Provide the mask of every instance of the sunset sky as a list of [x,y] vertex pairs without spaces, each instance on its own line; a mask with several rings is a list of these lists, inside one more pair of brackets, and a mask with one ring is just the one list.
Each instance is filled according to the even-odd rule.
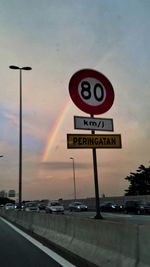
[[131,172],[136,171],[140,164],[149,166],[150,156],[150,73],[150,0],[76,0],[7,0],[0,0],[0,78],[1,82],[0,97],[0,155],[5,155],[0,160],[0,190],[15,189],[18,193],[19,135],[19,71],[9,69],[9,65],[26,66],[32,67],[32,71],[23,71],[23,188],[23,199],[56,199],[60,198],[69,199],[73,198],[73,167],[71,157],[75,159],[75,167],[77,199],[95,196],[92,159],[92,149],[67,149],[67,133],[90,133],[90,131],[74,130],[73,116],[90,116],[75,106],[70,97],[68,87],[71,76],[78,70],[88,68],[96,70],[104,74],[112,83],[115,94],[114,103],[110,110],[103,114],[94,116],[102,118],[112,118],[114,125],[114,133],[122,135],[122,149],[97,149],[97,157],[100,195],[112,196],[123,195],[129,184],[123,179]]

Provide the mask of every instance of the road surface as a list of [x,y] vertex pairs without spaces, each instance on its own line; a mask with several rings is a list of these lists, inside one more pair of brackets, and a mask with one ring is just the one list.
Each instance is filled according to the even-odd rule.
[[55,253],[22,231],[6,221],[4,219],[0,218],[0,266],[5,267],[11,267],[9,266],[18,267],[63,267],[77,267]]
[[[107,213],[102,212],[101,214],[104,219],[111,221],[116,221],[124,223],[139,224],[146,225],[150,225],[150,215],[138,215],[132,214],[114,213]],[[93,218],[95,217],[96,214],[97,213],[88,211],[84,212],[72,212],[66,211],[65,214],[67,215],[80,217]]]

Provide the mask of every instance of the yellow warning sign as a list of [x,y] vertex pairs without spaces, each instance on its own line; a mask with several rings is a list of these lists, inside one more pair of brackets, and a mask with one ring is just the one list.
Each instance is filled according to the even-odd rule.
[[67,148],[104,148],[120,148],[122,147],[121,140],[121,135],[119,134],[110,134],[106,135],[92,134],[91,135],[85,134],[67,134]]

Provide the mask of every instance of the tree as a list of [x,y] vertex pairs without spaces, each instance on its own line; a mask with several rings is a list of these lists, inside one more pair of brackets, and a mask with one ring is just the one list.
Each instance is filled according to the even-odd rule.
[[130,184],[127,190],[125,190],[125,195],[150,195],[150,166],[148,167],[143,166],[145,165],[140,165],[137,170],[136,173],[132,172],[131,171],[130,175],[125,178],[126,181],[127,179],[130,183]]
[[0,205],[5,205],[7,203],[15,203],[15,201],[11,199],[3,197],[0,197]]

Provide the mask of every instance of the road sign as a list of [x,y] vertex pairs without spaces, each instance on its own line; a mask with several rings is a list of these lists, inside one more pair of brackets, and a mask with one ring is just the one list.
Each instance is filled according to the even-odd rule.
[[110,109],[114,101],[114,91],[112,86],[109,80],[101,73],[97,71],[89,69],[84,69],[75,73],[71,78],[69,84],[69,91],[71,98],[77,107],[83,111],[92,115],[96,114],[100,114],[104,113]]
[[88,135],[86,134],[67,134],[67,148],[105,148],[120,148],[122,147],[121,140],[121,135],[119,134],[97,135],[99,134]]
[[107,131],[112,131],[114,130],[113,125],[113,119],[103,118],[96,118],[88,117],[74,116],[74,128],[77,129],[90,130]]

